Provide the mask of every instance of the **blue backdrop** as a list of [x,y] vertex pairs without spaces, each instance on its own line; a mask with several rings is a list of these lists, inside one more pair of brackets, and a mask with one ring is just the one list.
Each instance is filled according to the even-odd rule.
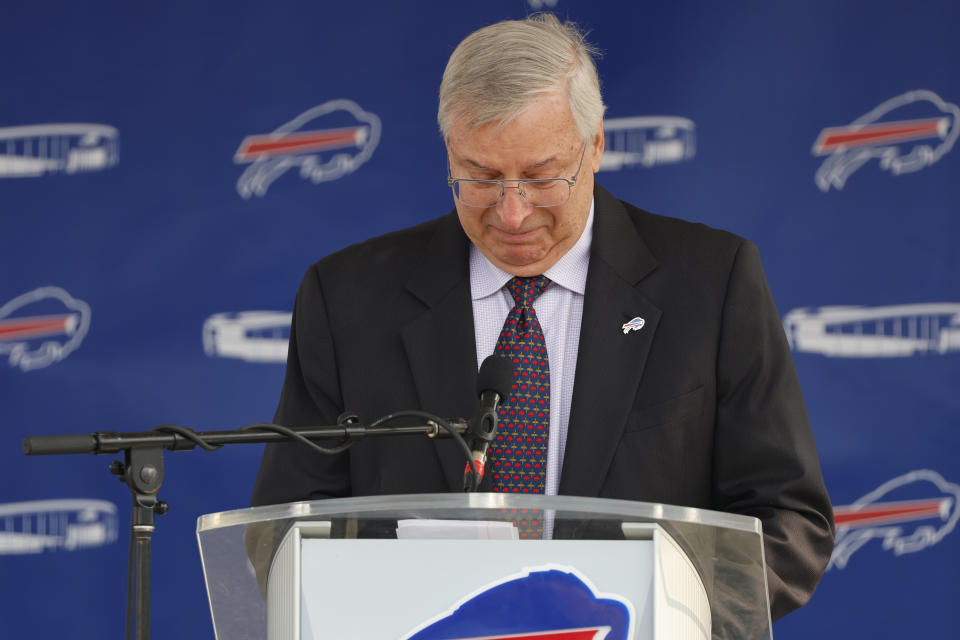
[[[445,60],[458,41],[479,26],[545,8],[581,23],[604,52],[599,67],[608,109],[608,154],[598,180],[614,194],[647,209],[732,230],[758,243],[794,351],[838,520],[838,549],[811,605],[775,624],[776,637],[951,637],[958,599],[960,452],[960,280],[958,201],[960,105],[958,4],[943,2],[590,2],[579,0],[493,0],[481,3],[308,2],[190,3],[175,0],[158,6],[21,3],[5,7],[0,52],[0,472],[0,638],[33,635],[97,638],[122,633],[129,495],[107,470],[109,458],[88,456],[25,458],[19,444],[24,435],[143,429],[169,422],[210,430],[270,419],[280,390],[289,312],[301,274],[317,258],[350,243],[438,216],[451,208],[442,142],[435,126],[436,95]],[[154,632],[157,637],[212,637],[194,531],[197,515],[246,506],[261,453],[259,445],[168,455],[163,498],[171,504],[154,540]]]

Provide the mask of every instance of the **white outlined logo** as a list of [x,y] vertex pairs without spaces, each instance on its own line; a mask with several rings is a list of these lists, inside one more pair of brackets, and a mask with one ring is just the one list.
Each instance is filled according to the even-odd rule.
[[812,153],[817,156],[828,156],[815,174],[815,183],[825,193],[832,187],[841,191],[850,176],[870,160],[878,159],[881,168],[895,175],[914,172],[933,164],[950,151],[960,134],[960,106],[943,101],[937,94],[927,90],[915,90],[892,98],[845,126],[829,127],[822,130],[813,146]]
[[268,134],[251,135],[244,138],[234,156],[234,162],[240,164],[250,163],[237,182],[237,191],[245,200],[254,195],[262,197],[276,180],[291,168],[299,167],[300,177],[315,184],[340,178],[355,171],[371,157],[380,139],[381,123],[378,116],[364,110],[352,100],[338,99],[329,101],[305,112]]
[[906,357],[919,355],[960,353],[960,303],[922,303],[874,307],[856,306],[827,306],[816,309],[794,309],[784,316],[783,323],[791,349],[798,352],[817,353],[832,357],[863,358]]
[[636,166],[647,168],[660,165],[680,163],[692,159],[696,152],[696,135],[694,122],[686,118],[674,116],[638,116],[604,120],[605,148],[601,161],[600,171],[613,171]]
[[[836,543],[827,568],[843,569],[847,566],[852,555],[873,539],[881,539],[882,549],[899,556],[920,551],[937,544],[954,529],[960,516],[960,486],[947,481],[937,472],[930,470],[917,470],[892,479],[848,506],[835,507]],[[898,493],[908,492],[914,494],[918,491],[926,496],[918,499],[891,499]]]
[[103,546],[114,542],[117,537],[117,508],[112,502],[95,499],[60,499],[0,504],[0,555],[12,555],[33,554],[53,550],[72,551]]
[[79,346],[89,329],[92,311],[86,302],[74,298],[62,288],[49,286],[39,288],[18,296],[0,307],[0,354],[8,354],[9,365],[25,371],[46,367],[65,358]]
[[203,343],[205,353],[211,357],[236,358],[252,362],[266,362],[281,363],[286,362],[289,340],[289,333],[292,317],[291,312],[269,311],[244,311],[233,313],[218,313],[207,318],[203,326]]
[[19,178],[38,177],[53,173],[72,174],[105,170],[116,165],[119,160],[119,131],[110,125],[83,123],[57,123],[0,128],[0,178]]

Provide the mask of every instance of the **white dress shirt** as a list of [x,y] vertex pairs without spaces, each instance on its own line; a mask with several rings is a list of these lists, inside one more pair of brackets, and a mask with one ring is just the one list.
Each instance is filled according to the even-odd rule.
[[[532,305],[544,332],[550,371],[550,406],[547,469],[545,494],[557,495],[568,427],[582,318],[584,293],[589,263],[594,208],[592,200],[584,232],[573,247],[543,274],[552,281]],[[497,340],[507,316],[515,301],[505,285],[513,276],[493,265],[475,246],[471,246],[470,253],[471,290],[478,364],[494,353]]]

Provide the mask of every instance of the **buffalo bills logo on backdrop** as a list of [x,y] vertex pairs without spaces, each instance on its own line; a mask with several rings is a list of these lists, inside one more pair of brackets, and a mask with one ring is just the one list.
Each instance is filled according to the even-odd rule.
[[876,358],[885,357],[905,357],[926,354],[940,354],[960,353],[960,303],[928,303],[874,307],[852,306],[829,306],[816,309],[796,309],[785,314],[783,322],[789,344],[794,351],[816,353],[834,357]]
[[103,546],[114,542],[118,536],[117,509],[113,503],[96,499],[60,499],[0,504],[0,555],[13,555],[32,554],[55,550],[72,551]]
[[637,166],[646,168],[666,164],[673,164],[689,160],[695,156],[696,148],[695,126],[693,121],[686,118],[673,116],[638,116],[604,120],[605,148],[601,161],[600,171],[608,171]]
[[271,311],[245,311],[234,313],[218,313],[207,318],[203,326],[203,343],[205,354],[211,357],[236,358],[252,362],[286,362],[289,339],[289,332],[292,316],[291,312]]
[[316,183],[335,180],[355,171],[371,157],[380,139],[381,123],[378,116],[364,110],[351,100],[337,99],[322,104],[307,111],[279,127],[271,133],[251,135],[244,138],[234,156],[234,161],[239,164],[250,164],[237,181],[237,190],[242,197],[263,196],[274,182],[291,168],[298,168],[300,178]]
[[930,470],[916,470],[888,481],[850,505],[835,507],[836,544],[828,566],[842,569],[847,566],[852,555],[874,539],[881,539],[881,548],[897,556],[921,551],[939,543],[954,529],[960,516],[960,486],[947,481],[937,472]]
[[16,297],[0,307],[0,354],[7,354],[9,365],[25,371],[45,367],[64,359],[80,345],[90,326],[91,310],[86,302],[74,298],[61,288],[51,286],[39,288]]
[[0,128],[0,178],[17,178],[38,177],[52,173],[62,173],[71,174],[103,170],[115,166],[119,159],[119,134],[117,129],[108,125],[80,123],[56,123]]
[[816,185],[826,193],[831,187],[841,190],[851,175],[870,160],[878,158],[881,169],[896,175],[917,171],[935,163],[950,151],[960,134],[960,108],[943,100],[935,93],[925,90],[915,90],[890,99],[846,126],[827,127],[821,132],[813,147],[813,155],[828,157],[817,171],[815,177]]
[[598,593],[589,580],[572,568],[551,566],[528,569],[522,573],[488,585],[459,602],[451,609],[404,636],[403,640],[626,640],[633,637],[634,609],[630,602],[618,595]]

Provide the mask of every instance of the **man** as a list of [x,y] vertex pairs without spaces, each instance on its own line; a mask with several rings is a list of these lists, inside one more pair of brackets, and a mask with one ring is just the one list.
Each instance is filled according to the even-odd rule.
[[[286,380],[275,421],[291,426],[332,424],[343,411],[354,411],[367,421],[401,408],[421,408],[444,417],[472,414],[477,366],[489,354],[527,347],[546,351],[546,358],[518,366],[517,386],[506,413],[539,403],[531,423],[503,415],[509,437],[528,438],[529,451],[494,445],[488,489],[640,500],[728,511],[758,517],[763,522],[773,618],[804,604],[821,576],[832,548],[832,516],[795,370],[755,246],[731,234],[651,214],[617,200],[593,181],[604,151],[603,104],[590,49],[573,26],[544,15],[482,28],[463,41],[451,57],[442,81],[438,120],[447,146],[456,213],[351,247],[319,261],[306,274],[296,301]],[[460,491],[465,460],[451,441],[395,438],[363,441],[344,454],[323,457],[297,444],[267,446],[252,504],[356,495]],[[544,381],[527,388],[521,375]],[[522,474],[504,471],[526,465]]]

